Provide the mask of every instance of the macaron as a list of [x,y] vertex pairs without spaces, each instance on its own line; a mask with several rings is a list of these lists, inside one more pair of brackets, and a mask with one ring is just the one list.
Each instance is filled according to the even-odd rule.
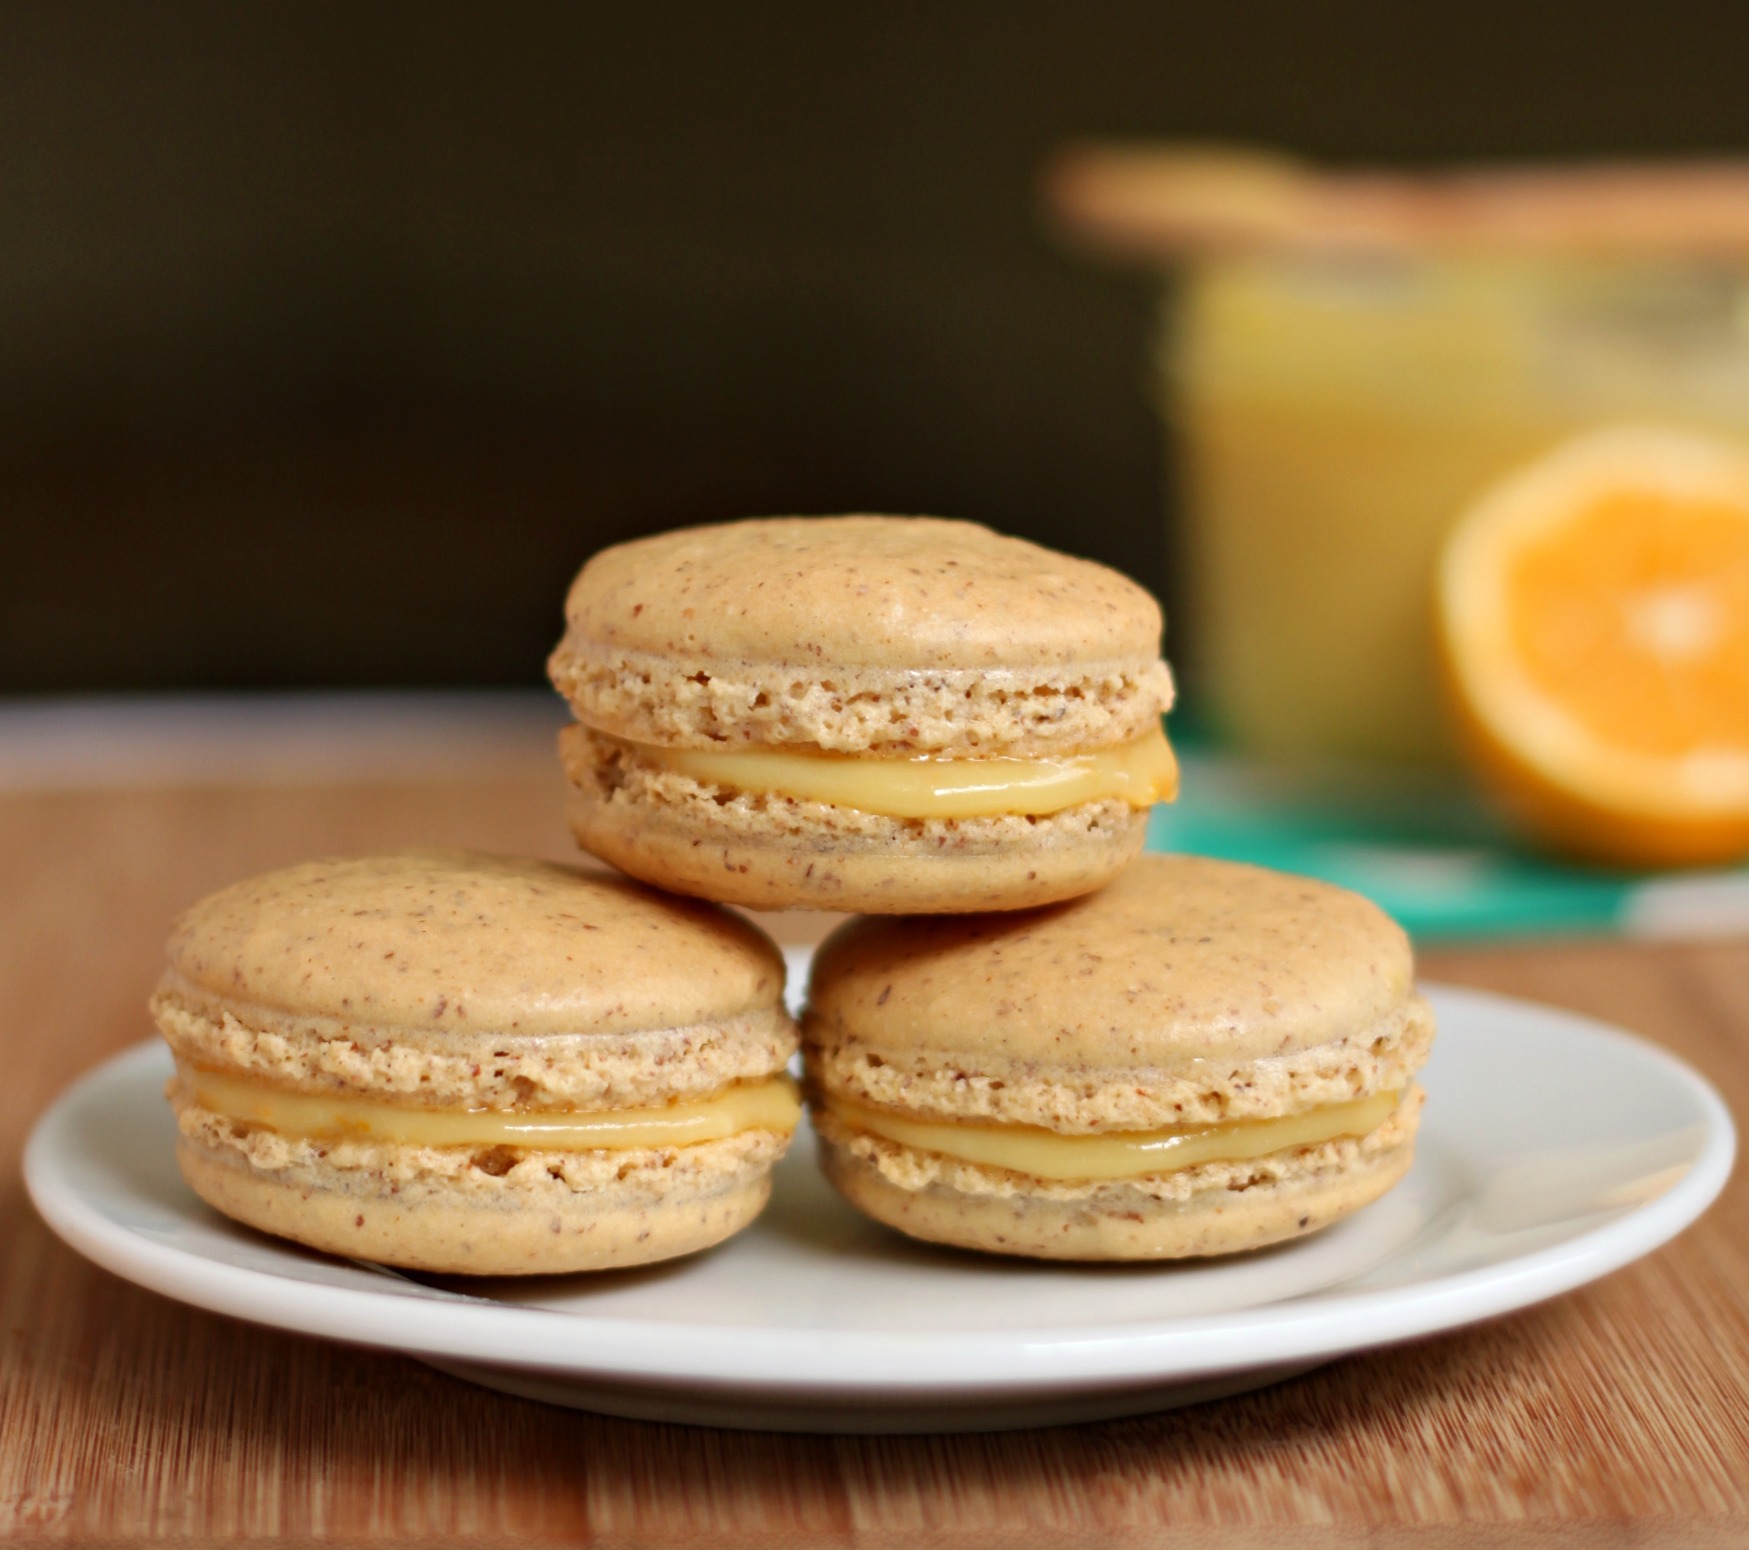
[[801,1109],[786,1068],[797,1034],[782,1002],[784,966],[772,942],[737,916],[599,872],[457,852],[413,851],[306,863],[235,884],[197,903],[177,921],[151,1010],[176,1059],[168,1095],[176,1113],[180,1170],[198,1195],[229,1218],[327,1252],[423,1271],[502,1275],[641,1265],[702,1249],[732,1235],[758,1215]]
[[568,594],[566,631],[548,666],[577,719],[560,740],[573,795],[571,822],[581,846],[635,876],[678,892],[757,908],[807,907],[878,913],[944,913],[1024,908],[1087,893],[1111,880],[1141,851],[1149,806],[1175,793],[1177,770],[1159,722],[1172,697],[1158,604],[1142,587],[1112,570],[965,522],[922,517],[858,516],[759,519],[672,532],[606,549],[587,562]]
[[837,929],[817,953],[802,1030],[812,1109],[825,1174],[853,1206],[912,1237],[987,1252],[1070,1260],[1153,1260],[1232,1253],[1314,1232],[1379,1198],[1408,1171],[1424,1095],[1413,1079],[1433,1040],[1433,1016],[1413,987],[1411,951],[1402,930],[1366,899],[1322,882],[1208,858],[1145,856],[1102,892],[1036,912],[939,920],[857,918]]

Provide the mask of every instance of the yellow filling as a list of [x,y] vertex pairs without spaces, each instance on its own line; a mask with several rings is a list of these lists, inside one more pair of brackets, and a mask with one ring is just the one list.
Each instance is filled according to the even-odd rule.
[[303,1138],[360,1140],[419,1147],[503,1146],[554,1151],[625,1150],[691,1145],[722,1139],[753,1129],[792,1132],[802,1112],[795,1082],[785,1074],[755,1083],[733,1085],[701,1099],[658,1107],[592,1112],[513,1112],[478,1109],[462,1111],[428,1110],[355,1098],[293,1093],[178,1063],[181,1084],[200,1106],[232,1120]]
[[886,817],[912,819],[1045,815],[1088,802],[1119,799],[1140,810],[1176,797],[1179,769],[1162,729],[1157,726],[1131,743],[1092,753],[1054,758],[891,758],[777,750],[726,751],[634,745],[642,757],[704,784],[842,806]]
[[825,1100],[828,1109],[850,1125],[896,1143],[975,1164],[1060,1180],[1110,1180],[1158,1174],[1207,1163],[1244,1161],[1276,1152],[1372,1132],[1391,1115],[1403,1095],[1390,1091],[1285,1117],[1102,1135],[1067,1135],[1032,1127],[925,1121],[872,1108],[834,1095]]

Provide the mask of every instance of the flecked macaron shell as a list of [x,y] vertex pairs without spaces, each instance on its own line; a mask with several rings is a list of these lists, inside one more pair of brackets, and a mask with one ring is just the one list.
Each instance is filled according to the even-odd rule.
[[[328,1251],[412,1268],[475,1274],[550,1273],[637,1265],[705,1248],[747,1225],[769,1197],[771,1168],[790,1140],[780,1114],[704,1140],[576,1147],[488,1125],[470,1140],[421,1140],[452,1119],[591,1115],[698,1102],[779,1077],[797,1043],[783,1000],[782,955],[757,929],[713,906],[675,899],[602,871],[442,850],[309,862],[237,884],[194,905],[178,922],[151,1011],[179,1061],[170,1091],[183,1176],[210,1205],[247,1224]],[[308,1134],[271,1111],[299,1097],[375,1106]]]
[[183,990],[216,1001],[380,1027],[468,1032],[513,1031],[519,1035],[635,1032],[716,1021],[775,1004],[781,996],[784,967],[775,946],[747,922],[708,905],[672,898],[603,870],[431,849],[305,863],[236,884],[201,901],[179,919],[169,945],[170,972]]
[[943,1166],[934,1185],[920,1185],[914,1175],[941,1161],[857,1140],[822,1140],[821,1164],[840,1194],[866,1214],[915,1238],[993,1253],[1069,1261],[1152,1261],[1237,1253],[1305,1235],[1370,1204],[1400,1182],[1413,1161],[1413,1136],[1420,1109],[1416,1100],[1378,1132],[1243,1165],[1216,1165],[1186,1170],[1186,1176],[1139,1187],[1115,1184],[1077,1189],[1030,1189],[1017,1174]]
[[[1411,948],[1400,929],[1365,899],[1326,884],[1230,862],[1183,856],[1144,856],[1101,892],[1022,915],[937,921],[857,919],[840,928],[816,954],[803,1033],[823,1169],[843,1196],[871,1216],[915,1237],[990,1252],[1056,1259],[1163,1259],[1236,1252],[1312,1232],[1380,1197],[1410,1166],[1422,1095],[1413,1081],[1433,1038],[1432,1014],[1413,988]],[[1369,1099],[1364,1134],[1313,1128],[1256,1156],[1244,1151],[1112,1178],[1030,1174],[1024,1162],[961,1158],[948,1139],[903,1139],[907,1119],[991,1137],[1006,1129],[1007,1158],[1022,1158],[1044,1132],[1059,1138],[1161,1136],[1304,1116]]]
[[931,920],[863,917],[838,928],[816,957],[809,1000],[809,1028],[853,1032],[883,1050],[975,1052],[1018,1062],[1129,1070],[1139,1065],[1174,1066],[1200,1058],[1240,1061],[1283,1055],[1354,1036],[1392,1015],[1412,994],[1413,961],[1408,938],[1390,918],[1360,895],[1311,879],[1207,858],[1153,855],[1141,857],[1100,892],[1033,913]]
[[560,652],[598,647],[663,656],[700,655],[735,661],[894,669],[1055,667],[1157,657],[1162,625],[1160,607],[1146,590],[1116,572],[962,520],[851,515],[757,519],[663,534],[603,550],[585,566],[572,587],[566,605],[568,632]]
[[582,847],[660,888],[750,907],[930,914],[1034,907],[1102,886],[1142,849],[1147,810],[1114,791],[1046,813],[1017,814],[992,797],[990,811],[952,816],[881,807],[885,785],[871,777],[858,795],[835,799],[765,784],[770,765],[691,770],[674,750],[785,751],[885,760],[1048,760],[1107,753],[1155,736],[1174,689],[1160,650],[1162,613],[1146,590],[1110,569],[966,523],[931,517],[858,516],[760,519],[665,534],[604,550],[587,563],[569,594],[566,631],[548,666],[578,720],[560,739],[572,795],[570,824]]

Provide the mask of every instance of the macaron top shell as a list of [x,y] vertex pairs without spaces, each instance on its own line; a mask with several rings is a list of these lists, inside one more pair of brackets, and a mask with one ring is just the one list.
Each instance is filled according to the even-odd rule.
[[785,971],[776,948],[753,927],[715,906],[671,898],[605,871],[439,850],[417,850],[353,858],[312,861],[238,883],[200,901],[180,918],[170,939],[167,985],[186,998],[419,1035],[503,1033],[519,1036],[629,1033],[720,1021],[779,1007]]
[[1117,572],[964,522],[919,517],[847,516],[759,519],[664,534],[606,549],[589,561],[570,589],[566,633],[548,660],[551,678],[585,728],[631,741],[670,747],[797,747],[848,754],[1045,757],[1104,748],[1142,736],[1172,704],[1173,682],[1160,653],[1161,613],[1149,593]]
[[891,669],[1055,667],[1157,658],[1162,626],[1160,608],[1148,592],[1116,571],[963,521],[921,517],[851,516],[757,519],[667,533],[605,549],[586,565],[569,592],[564,653],[600,648],[662,656],[707,654],[733,661]]
[[1397,1024],[1413,995],[1411,950],[1404,932],[1369,900],[1323,882],[1214,859],[1145,855],[1100,892],[1034,912],[931,919],[861,917],[837,929],[816,956],[805,1028],[807,1042],[837,1047],[847,1040],[902,1058],[959,1053],[1012,1066],[1121,1072],[1194,1069],[1198,1063],[1259,1061],[1362,1038],[1373,1028]]

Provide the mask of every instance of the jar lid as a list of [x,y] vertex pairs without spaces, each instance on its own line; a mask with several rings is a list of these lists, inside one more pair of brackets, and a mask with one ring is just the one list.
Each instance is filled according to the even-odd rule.
[[1047,164],[1044,175],[1046,206],[1072,239],[1113,257],[1159,261],[1242,252],[1536,254],[1618,257],[1749,257],[1749,159],[1501,165],[1411,173],[1381,169],[1325,170],[1284,155],[1249,148],[1139,143],[1091,143],[1066,147]]

